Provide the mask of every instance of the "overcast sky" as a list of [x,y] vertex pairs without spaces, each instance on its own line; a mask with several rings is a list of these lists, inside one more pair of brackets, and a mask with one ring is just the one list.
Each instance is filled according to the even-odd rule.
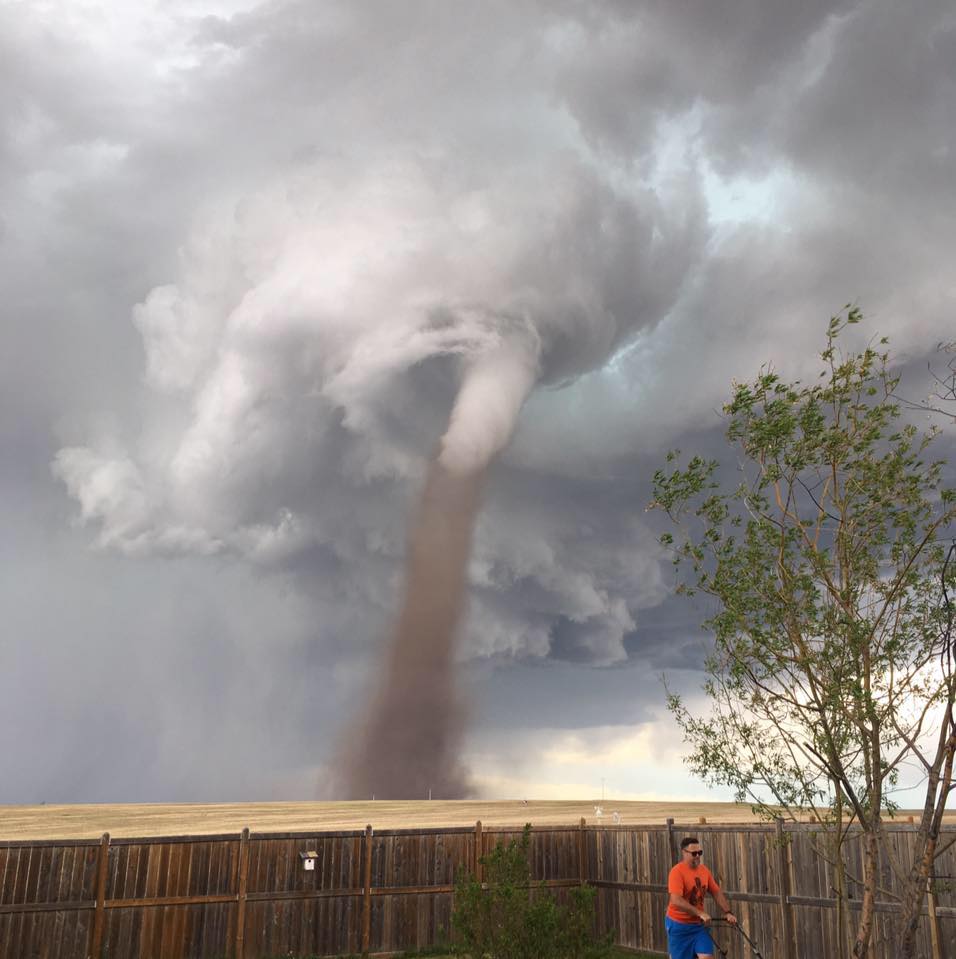
[[828,317],[852,300],[868,315],[864,337],[888,334],[918,396],[937,342],[956,338],[956,11],[951,3],[694,0],[418,0],[0,0],[0,438],[0,802],[304,799],[321,795],[328,761],[372,681],[398,601],[406,526],[466,364],[507,334],[535,342],[538,378],[508,448],[492,470],[476,535],[469,612],[459,640],[460,684],[471,717],[464,756],[480,796],[562,798],[610,798],[721,797],[690,777],[664,710],[660,674],[688,693],[700,684],[707,608],[674,598],[669,560],[657,549],[658,517],[646,514],[651,476],[669,448],[720,450],[720,408],[734,378],[749,378],[768,360],[789,375],[813,375]]

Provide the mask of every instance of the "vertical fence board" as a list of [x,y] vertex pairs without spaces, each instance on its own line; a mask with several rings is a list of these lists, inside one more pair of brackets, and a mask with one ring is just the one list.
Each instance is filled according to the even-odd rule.
[[372,852],[373,830],[370,824],[366,828],[364,838],[363,900],[362,915],[361,949],[363,954],[369,953],[371,930],[371,898],[372,876]]
[[793,908],[788,901],[792,887],[790,864],[790,844],[784,831],[782,819],[777,819],[775,824],[776,866],[778,875],[777,882],[780,900],[781,920],[783,941],[780,952],[783,959],[797,959],[794,937],[794,923]]
[[92,959],[99,959],[102,951],[102,942],[105,919],[105,899],[108,871],[109,843],[109,833],[104,833],[100,842],[97,864],[97,873],[95,897],[95,911],[89,952]]
[[[245,951],[247,896],[248,877],[250,857],[249,836],[249,830],[247,826],[241,833],[236,871],[237,907],[235,913],[235,927],[231,937],[233,944],[234,956],[238,959],[244,959]],[[217,877],[221,870],[221,856],[217,862]]]
[[482,844],[482,824],[480,820],[476,822],[474,842],[473,861],[473,872],[478,882],[482,881],[483,866],[480,860],[484,854]]

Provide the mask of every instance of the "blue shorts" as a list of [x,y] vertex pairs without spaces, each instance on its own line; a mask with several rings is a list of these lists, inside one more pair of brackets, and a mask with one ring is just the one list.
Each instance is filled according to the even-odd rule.
[[668,949],[671,959],[694,959],[698,955],[712,956],[717,952],[707,927],[700,923],[681,923],[666,915],[665,921],[668,943]]

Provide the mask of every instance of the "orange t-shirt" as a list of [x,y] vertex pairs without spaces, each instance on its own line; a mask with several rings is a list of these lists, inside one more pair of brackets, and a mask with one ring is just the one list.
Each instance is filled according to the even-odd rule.
[[[681,896],[697,909],[703,910],[705,892],[713,894],[720,889],[708,868],[701,864],[695,869],[682,862],[673,866],[668,876],[668,892]],[[677,909],[674,905],[668,905],[667,915],[675,921],[685,923],[701,923],[700,919]]]

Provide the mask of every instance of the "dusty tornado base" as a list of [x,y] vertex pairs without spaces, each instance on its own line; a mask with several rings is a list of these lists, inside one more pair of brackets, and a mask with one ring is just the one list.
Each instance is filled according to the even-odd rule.
[[388,799],[463,798],[469,794],[467,772],[459,762],[459,749],[464,728],[465,712],[456,694],[453,669],[456,631],[464,610],[467,567],[483,472],[455,473],[436,460],[430,466],[421,506],[410,533],[404,599],[382,678],[367,716],[358,723],[342,747],[338,764],[341,796],[351,799]]

